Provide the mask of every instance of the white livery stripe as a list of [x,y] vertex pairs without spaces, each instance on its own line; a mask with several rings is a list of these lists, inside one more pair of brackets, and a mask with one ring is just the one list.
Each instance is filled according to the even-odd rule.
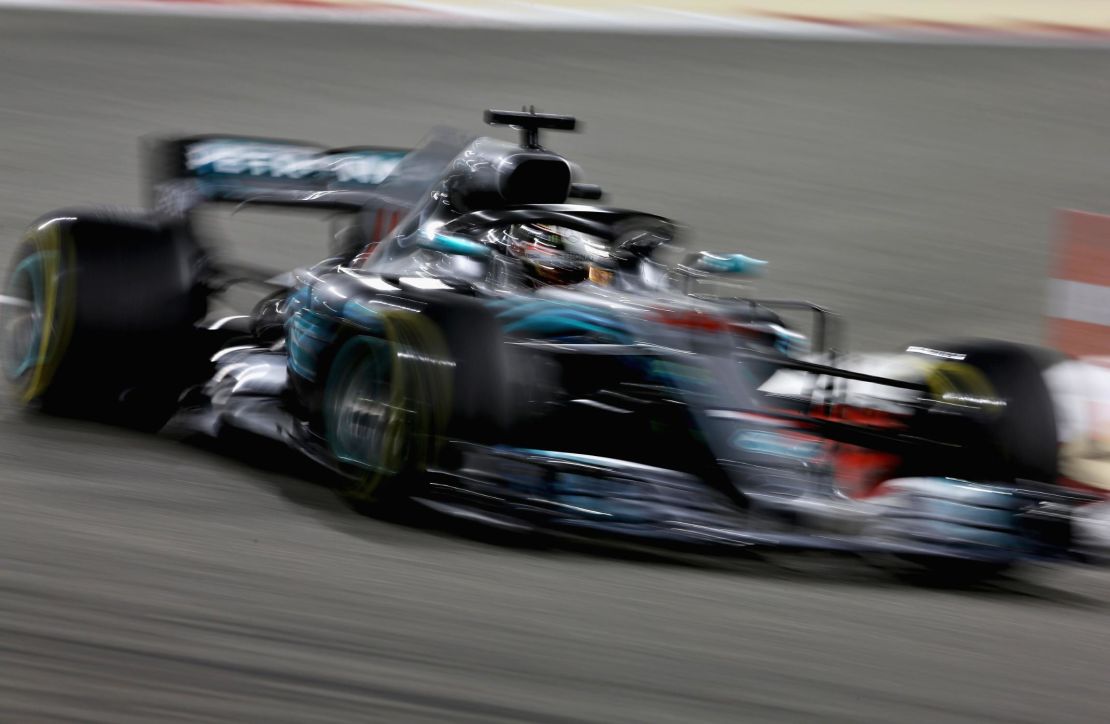
[[1050,279],[1049,284],[1049,295],[1048,308],[1050,317],[1105,326],[1110,326],[1110,287],[1060,279]]

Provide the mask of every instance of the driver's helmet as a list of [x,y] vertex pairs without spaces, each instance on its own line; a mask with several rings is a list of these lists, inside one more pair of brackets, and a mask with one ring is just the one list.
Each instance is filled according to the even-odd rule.
[[570,285],[585,281],[590,275],[590,260],[582,253],[575,232],[541,224],[519,224],[506,229],[504,239],[505,249],[508,255],[520,261],[524,273],[533,283],[556,285]]

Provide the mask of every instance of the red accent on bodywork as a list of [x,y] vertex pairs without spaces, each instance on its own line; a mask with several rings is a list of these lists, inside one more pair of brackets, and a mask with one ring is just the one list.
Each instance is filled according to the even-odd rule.
[[1110,499],[1110,491],[1100,487],[1094,486],[1061,475],[1056,481],[1060,486],[1078,491],[1079,492],[1095,495],[1103,499]]
[[903,428],[907,424],[904,416],[882,410],[843,404],[832,405],[828,412],[818,409],[811,413],[814,418],[827,420],[838,421],[877,428],[890,429]]
[[893,475],[901,461],[897,455],[875,451],[855,446],[841,445],[834,453],[834,461],[837,484],[844,494],[853,498],[863,498],[874,494],[881,484]]
[[659,310],[653,315],[655,320],[662,324],[682,328],[713,332],[723,332],[729,330],[731,326],[727,320],[714,315],[694,310]]

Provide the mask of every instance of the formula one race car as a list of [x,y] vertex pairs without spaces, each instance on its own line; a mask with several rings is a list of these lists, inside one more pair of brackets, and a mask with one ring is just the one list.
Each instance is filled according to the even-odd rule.
[[[1072,513],[1095,497],[1059,484],[1058,413],[1046,374],[1062,360],[1052,352],[995,342],[924,342],[892,356],[844,357],[837,349],[837,319],[807,302],[731,296],[728,290],[762,263],[740,254],[677,254],[675,223],[653,214],[567,201],[601,198],[600,188],[578,181],[579,168],[540,145],[540,130],[574,130],[575,118],[529,112],[487,111],[486,121],[519,129],[519,144],[442,129],[413,150],[322,147],[278,140],[209,136],[160,140],[150,148],[152,210],[136,213],[62,209],[34,222],[17,254],[6,299],[7,371],[21,403],[50,411],[158,428],[172,417],[216,436],[232,429],[281,441],[341,474],[353,497],[380,505],[412,504],[514,530],[624,538],[702,550],[740,550],[767,546],[856,552],[931,570],[995,570],[1023,560],[1072,558],[1077,552]],[[219,202],[335,212],[335,256],[283,276],[225,262],[199,232],[196,209]],[[211,298],[235,284],[257,284],[268,291],[249,314],[208,318]],[[816,320],[809,334],[785,320],[799,309]]]

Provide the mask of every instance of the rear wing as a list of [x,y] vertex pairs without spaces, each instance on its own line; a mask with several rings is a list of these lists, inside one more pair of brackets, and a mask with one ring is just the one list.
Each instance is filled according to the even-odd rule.
[[373,199],[375,189],[385,181],[410,151],[404,149],[377,147],[330,148],[317,144],[289,140],[235,136],[206,135],[202,136],[151,139],[145,147],[147,193],[150,206],[164,212],[183,213],[204,202],[250,203],[344,210],[357,210]]

